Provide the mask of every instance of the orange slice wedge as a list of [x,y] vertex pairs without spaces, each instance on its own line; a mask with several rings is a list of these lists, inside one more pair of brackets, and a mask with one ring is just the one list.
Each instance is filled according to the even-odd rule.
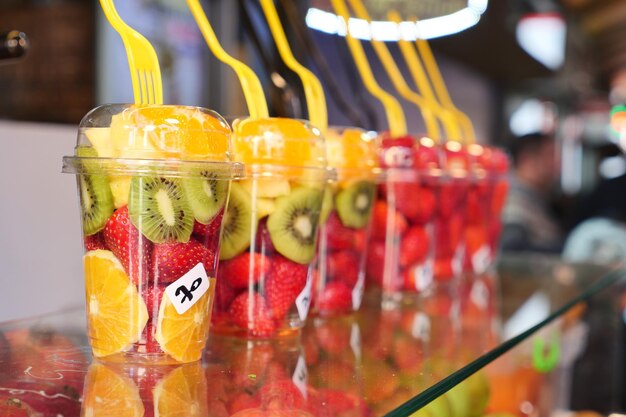
[[211,310],[215,280],[211,278],[210,287],[194,305],[182,314],[178,313],[168,296],[164,294],[160,307],[155,338],[163,351],[176,360],[183,363],[195,361],[200,359],[208,337]]
[[115,372],[102,364],[96,363],[89,367],[86,379],[82,416],[85,417],[104,417],[108,416],[125,417],[140,417],[144,416],[144,407],[140,397],[139,390],[132,380]]
[[85,253],[84,263],[88,324],[88,330],[93,352],[96,357],[103,357],[126,350],[131,344],[138,341],[148,319],[148,313],[145,303],[125,272],[121,264],[111,251],[104,250],[96,250]]

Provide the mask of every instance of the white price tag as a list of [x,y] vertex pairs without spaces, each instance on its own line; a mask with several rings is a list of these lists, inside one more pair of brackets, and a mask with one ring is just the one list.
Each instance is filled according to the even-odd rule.
[[478,307],[483,310],[487,308],[488,300],[488,289],[485,283],[481,280],[476,280],[473,284],[470,293],[470,300]]
[[433,283],[433,268],[432,261],[429,261],[421,265],[415,267],[413,271],[415,279],[415,287],[418,292],[423,292],[427,290]]
[[294,384],[306,399],[307,395],[306,387],[308,378],[308,372],[306,364],[304,357],[300,355],[293,374],[292,379]]
[[312,283],[312,274],[310,269],[304,289],[301,292],[296,299],[296,306],[298,311],[299,317],[302,321],[305,321],[307,317],[311,301]]
[[210,286],[209,278],[202,263],[199,263],[181,277],[166,287],[165,292],[174,306],[178,314],[182,314],[194,305],[204,294],[208,290]]
[[491,261],[491,253],[490,249],[488,245],[482,245],[480,249],[475,252],[472,257],[472,265],[474,272],[480,274],[485,272],[489,266]]
[[416,312],[414,316],[411,331],[412,336],[417,339],[426,342],[430,341],[431,323],[429,317],[425,313],[421,312]]
[[361,360],[361,339],[360,328],[357,323],[352,323],[350,339],[350,345],[352,349],[356,360],[359,364]]
[[363,298],[364,290],[365,273],[360,273],[357,281],[352,291],[352,302],[353,310],[356,311],[358,310],[361,304]]

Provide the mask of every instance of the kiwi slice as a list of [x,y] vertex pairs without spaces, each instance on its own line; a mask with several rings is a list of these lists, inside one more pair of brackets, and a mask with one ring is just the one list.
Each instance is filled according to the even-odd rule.
[[156,176],[152,177],[142,176],[136,176],[131,179],[128,210],[131,221],[142,233],[146,238],[155,243],[162,243],[166,241],[176,240],[180,242],[188,242],[193,229],[194,217],[183,191],[182,185],[179,179]]
[[182,179],[183,188],[190,207],[196,220],[203,224],[208,224],[218,212],[220,212],[225,203],[228,192],[228,181],[218,179],[216,173],[206,169],[198,169],[188,173],[190,177]]
[[[86,173],[78,176],[78,183],[80,195],[83,231],[84,235],[92,235],[103,229],[108,219],[114,210],[113,199],[106,175],[98,175],[92,174],[97,170],[88,161],[84,161],[84,166]],[[78,147],[75,154],[80,157],[98,157],[97,153],[94,148],[84,147]]]
[[368,181],[359,181],[340,191],[336,197],[336,209],[339,217],[343,225],[347,227],[358,228],[366,226],[369,219],[374,198],[375,192],[375,185]]
[[324,191],[319,223],[322,225],[325,224],[333,208],[333,193],[331,185],[327,185]]
[[252,213],[251,197],[239,183],[233,182],[231,187],[228,205],[223,220],[222,237],[220,251],[220,259],[223,260],[231,259],[244,251],[250,245],[251,237],[255,232],[257,219]]
[[323,198],[323,190],[311,188],[302,187],[294,189],[288,196],[281,197],[276,200],[276,210],[268,217],[267,224],[271,240],[278,252],[292,261],[303,264],[310,262],[314,256],[318,222]]

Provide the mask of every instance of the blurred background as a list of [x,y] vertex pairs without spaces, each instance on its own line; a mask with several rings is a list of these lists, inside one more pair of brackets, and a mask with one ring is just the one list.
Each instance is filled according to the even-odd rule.
[[[602,216],[621,222],[626,192],[626,161],[623,155],[626,139],[620,140],[620,105],[626,98],[626,0],[366,0],[375,23],[371,29],[356,22],[354,35],[361,38],[379,84],[390,93],[394,89],[368,41],[369,37],[385,40],[407,79],[411,79],[385,18],[387,10],[397,8],[403,16],[420,18],[415,33],[429,39],[454,103],[472,119],[479,143],[503,146],[515,154],[524,136],[538,133],[556,138],[553,174],[545,202],[563,237],[555,251],[559,251],[572,231],[586,219]],[[124,47],[117,33],[108,25],[97,1],[71,0],[1,0],[0,5],[0,34],[14,29],[28,34],[29,50],[21,59],[0,61],[0,192],[4,195],[0,207],[0,264],[4,265],[0,281],[13,284],[13,293],[3,292],[0,299],[0,319],[6,319],[62,307],[80,299],[80,251],[78,210],[73,177],[60,175],[61,156],[72,153],[78,123],[87,111],[99,104],[132,101],[132,90]],[[232,70],[212,57],[183,0],[124,0],[115,4],[122,18],[146,36],[156,48],[164,78],[165,103],[199,105],[233,116],[247,113],[241,88]],[[277,6],[296,57],[319,76],[327,96],[330,125],[354,125],[380,131],[388,129],[382,107],[367,91],[357,75],[345,41],[345,31],[327,0],[277,0]],[[204,0],[203,5],[225,50],[251,65],[262,80],[272,116],[306,117],[307,112],[302,86],[297,76],[286,68],[279,57],[257,0]],[[411,133],[420,134],[426,130],[417,107],[402,101]],[[34,290],[26,277],[45,276],[50,288]],[[26,296],[33,301],[26,308],[12,301]]]

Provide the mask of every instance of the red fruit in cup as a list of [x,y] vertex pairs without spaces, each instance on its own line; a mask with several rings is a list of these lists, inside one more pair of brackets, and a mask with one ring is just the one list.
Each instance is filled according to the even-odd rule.
[[193,239],[186,243],[178,242],[167,242],[155,245],[153,252],[153,269],[155,277],[155,282],[162,284],[168,284],[180,278],[199,263],[203,264],[206,271],[213,270],[215,262],[215,253],[206,248],[203,244]]
[[327,272],[329,280],[339,280],[351,288],[355,285],[358,279],[359,271],[359,257],[351,251],[333,252],[329,254],[327,260]]
[[195,221],[193,228],[193,234],[200,238],[208,238],[219,235],[224,211],[223,212],[223,208],[208,224],[204,224],[197,221]]
[[334,250],[351,249],[354,245],[355,236],[354,234],[354,230],[346,227],[342,224],[335,211],[331,212],[325,225],[322,226],[322,232],[326,233],[327,247],[330,250]]
[[362,252],[366,249],[367,245],[367,234],[365,229],[360,229],[362,230],[354,230],[354,242],[353,249],[358,252]]
[[267,337],[272,335],[276,329],[275,323],[271,316],[265,301],[261,295],[256,293],[243,292],[233,300],[229,308],[229,314],[234,324],[243,329],[247,329],[250,335],[258,337]]
[[123,267],[135,285],[141,285],[150,281],[151,273],[151,263],[152,245],[131,222],[128,213],[127,205],[116,210],[108,220],[103,231],[104,240],[107,246],[113,253],[121,263]]
[[430,244],[430,238],[424,227],[418,226],[414,226],[406,232],[400,244],[400,252],[399,261],[401,266],[404,267],[420,262],[426,257]]
[[218,271],[216,283],[214,305],[213,307],[215,312],[222,312],[227,310],[230,304],[237,294],[237,291],[231,287],[221,275],[221,267]]
[[287,313],[292,307],[297,297],[305,286],[308,274],[308,266],[291,261],[282,256],[278,255],[272,259],[272,266],[264,285],[264,292],[270,312],[271,316],[278,321],[284,319]]
[[422,145],[416,148],[415,147],[414,158],[414,167],[420,170],[425,170],[438,167],[441,165],[440,160],[440,148],[433,146],[426,146]]
[[405,136],[393,138],[387,137],[382,140],[381,145],[382,149],[381,156],[381,165],[384,167],[407,168],[414,166],[414,152],[415,138],[406,134]]
[[327,283],[316,299],[316,306],[319,311],[323,313],[325,312],[329,313],[344,312],[352,309],[352,290],[342,282],[335,281]]
[[108,249],[105,242],[103,232],[98,232],[98,233],[84,237],[84,246],[86,251],[98,250],[99,249],[106,250]]
[[427,187],[415,183],[403,182],[394,184],[395,198],[395,202],[397,210],[413,223],[424,224],[431,220],[435,213],[437,203],[435,194],[433,190]]
[[276,250],[272,242],[269,231],[267,227],[267,217],[263,217],[258,223],[255,239],[255,246],[254,250],[259,253],[266,255],[271,255],[276,253]]
[[[375,239],[385,239],[387,233],[391,233],[394,236],[401,236],[408,227],[407,221],[405,219],[400,213],[391,209],[384,201],[376,201],[373,208],[372,214],[373,218],[372,231],[372,237]],[[389,219],[393,220],[389,225],[388,222]]]
[[164,286],[154,285],[145,285],[141,290],[141,294],[143,298],[147,308],[148,313],[151,318],[158,316],[159,309],[165,288]]
[[371,241],[368,250],[368,254],[366,262],[366,274],[369,280],[379,286],[382,286],[385,256],[385,245],[384,241]]
[[221,262],[219,266],[219,274],[221,279],[226,281],[229,286],[235,290],[247,288],[251,285],[254,285],[264,278],[269,271],[271,266],[270,258],[260,253],[255,253],[245,252],[232,259]]
[[244,410],[260,408],[261,402],[257,397],[250,394],[246,392],[243,392],[238,394],[231,399],[229,403],[228,409],[230,413],[227,415],[232,415],[238,412]]

